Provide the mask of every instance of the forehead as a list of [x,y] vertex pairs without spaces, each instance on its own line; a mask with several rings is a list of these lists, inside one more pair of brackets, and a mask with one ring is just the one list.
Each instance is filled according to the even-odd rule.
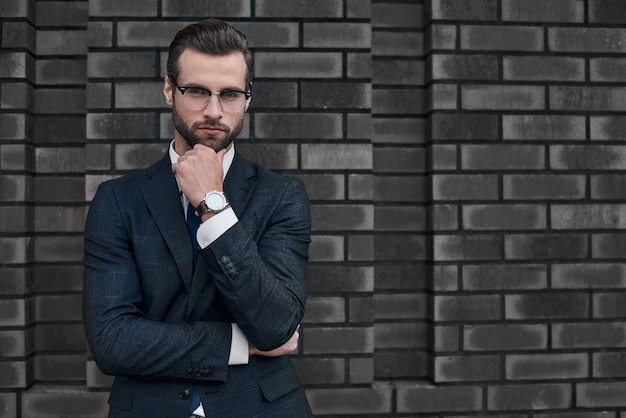
[[247,69],[243,53],[239,52],[234,52],[227,55],[212,55],[200,52],[193,49],[186,49],[180,56],[178,64],[179,73],[177,83],[181,85],[198,84],[208,87],[215,88],[220,88],[220,86],[245,88]]

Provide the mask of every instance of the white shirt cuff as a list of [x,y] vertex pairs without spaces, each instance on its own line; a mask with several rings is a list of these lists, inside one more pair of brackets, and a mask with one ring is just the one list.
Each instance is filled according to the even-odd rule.
[[228,365],[237,365],[248,364],[249,358],[249,345],[247,339],[243,333],[238,326],[234,323],[232,323],[232,332],[231,347]]
[[196,238],[200,248],[204,249],[217,239],[224,233],[239,221],[232,208],[228,208],[223,211],[213,216],[202,223],[198,229]]

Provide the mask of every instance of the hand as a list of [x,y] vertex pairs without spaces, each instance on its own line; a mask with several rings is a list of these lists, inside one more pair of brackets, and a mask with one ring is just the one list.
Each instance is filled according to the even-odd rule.
[[195,208],[203,198],[207,192],[214,190],[223,191],[223,158],[228,149],[223,149],[216,153],[212,148],[198,144],[192,149],[187,151],[179,157],[178,162],[172,166],[172,170],[178,179],[182,192],[189,200]]
[[298,348],[299,334],[299,330],[300,326],[298,326],[296,330],[290,339],[285,343],[281,346],[277,348],[270,351],[261,351],[257,349],[253,344],[249,344],[249,355],[259,355],[269,357],[277,357],[295,352]]

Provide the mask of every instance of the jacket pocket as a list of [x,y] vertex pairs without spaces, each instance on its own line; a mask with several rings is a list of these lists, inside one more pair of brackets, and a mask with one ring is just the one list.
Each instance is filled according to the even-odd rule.
[[128,411],[132,408],[133,396],[133,384],[123,381],[119,378],[116,378],[112,387],[109,398],[108,402],[110,406],[121,410]]
[[294,368],[290,363],[287,367],[283,367],[273,371],[260,378],[258,384],[265,399],[269,402],[273,401],[302,386],[299,376]]

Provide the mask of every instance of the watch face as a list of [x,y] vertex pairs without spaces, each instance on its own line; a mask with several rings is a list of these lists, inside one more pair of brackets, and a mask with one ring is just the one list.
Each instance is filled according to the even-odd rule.
[[226,200],[223,194],[218,192],[210,192],[206,195],[205,199],[207,207],[211,210],[214,211],[222,210],[227,204]]

